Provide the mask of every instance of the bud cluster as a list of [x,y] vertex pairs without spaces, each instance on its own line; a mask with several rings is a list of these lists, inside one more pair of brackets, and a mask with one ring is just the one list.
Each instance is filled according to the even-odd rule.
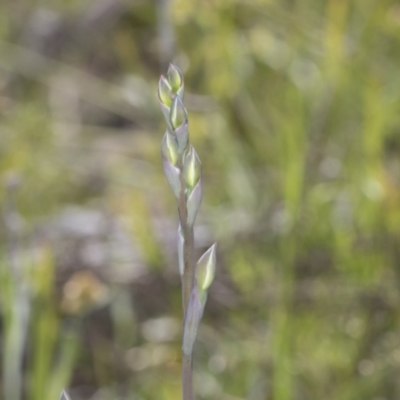
[[[216,262],[216,244],[206,251],[196,264],[191,266],[185,257],[185,253],[194,250],[186,247],[194,243],[188,241],[187,236],[193,236],[193,227],[202,199],[201,168],[201,162],[193,146],[189,143],[188,120],[188,114],[183,104],[184,88],[183,76],[177,67],[171,64],[166,76],[161,76],[158,87],[158,96],[161,109],[167,124],[167,130],[162,141],[161,149],[164,171],[168,181],[177,200],[180,216],[180,225],[178,231],[178,254],[179,270],[183,281],[184,303],[186,298],[188,303],[184,305],[185,314],[183,340],[183,352],[185,356],[191,356],[193,347],[206,302],[208,290],[214,278]],[[188,290],[184,282],[194,276]]]
[[161,76],[159,81],[158,92],[159,103],[167,124],[167,129],[162,142],[161,149],[164,171],[174,194],[178,201],[185,195],[185,200],[188,219],[184,222],[192,227],[202,200],[201,173],[201,162],[194,148],[189,143],[188,120],[187,112],[183,104],[184,88],[183,76],[177,67],[171,64],[168,70],[167,76]]

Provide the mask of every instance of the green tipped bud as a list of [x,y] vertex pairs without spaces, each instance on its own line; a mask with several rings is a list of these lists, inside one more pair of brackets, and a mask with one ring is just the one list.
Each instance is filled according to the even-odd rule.
[[193,146],[191,146],[187,155],[186,155],[183,169],[184,177],[186,184],[190,191],[196,186],[200,178],[201,172],[201,163],[199,158]]
[[162,156],[166,158],[173,166],[177,166],[178,162],[178,146],[176,140],[173,135],[172,135],[167,131],[164,136],[161,147]]
[[172,127],[174,130],[178,128],[187,123],[187,113],[185,108],[180,98],[179,97],[175,97],[172,102],[169,118],[170,118],[170,123]]
[[158,96],[161,103],[168,107],[171,107],[173,94],[172,93],[172,89],[169,82],[168,81],[164,76],[161,76],[159,81],[158,90]]
[[198,289],[200,294],[206,293],[208,289],[211,285],[213,281],[215,276],[216,264],[216,243],[214,243],[202,256],[197,263],[196,268],[196,274]]
[[167,75],[168,80],[174,94],[177,94],[179,90],[183,85],[183,78],[182,74],[178,68],[174,65],[170,63]]
[[63,389],[60,396],[60,400],[71,400],[70,396],[68,394],[65,389]]

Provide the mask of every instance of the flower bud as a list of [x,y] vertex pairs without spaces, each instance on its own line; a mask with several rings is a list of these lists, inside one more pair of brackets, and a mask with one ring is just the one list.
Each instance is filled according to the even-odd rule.
[[170,118],[170,123],[171,125],[174,130],[185,124],[188,122],[186,109],[185,108],[180,98],[179,97],[175,97],[172,102],[169,118]]
[[167,131],[164,136],[161,147],[162,156],[166,158],[173,166],[177,166],[178,162],[178,146],[176,140],[173,135],[172,135]]
[[216,267],[216,243],[214,243],[201,257],[197,263],[196,268],[196,273],[197,283],[200,294],[204,292],[206,293],[208,289],[214,280]]
[[173,94],[172,93],[172,89],[169,82],[168,81],[164,76],[161,76],[159,81],[158,90],[158,96],[161,103],[168,107],[171,107]]
[[195,187],[198,182],[200,178],[201,172],[201,163],[199,158],[193,146],[190,146],[190,149],[187,155],[186,155],[183,169],[184,177],[187,186],[190,191]]
[[174,94],[177,94],[179,90],[183,85],[183,78],[182,74],[178,68],[174,65],[170,63],[167,75],[168,80]]

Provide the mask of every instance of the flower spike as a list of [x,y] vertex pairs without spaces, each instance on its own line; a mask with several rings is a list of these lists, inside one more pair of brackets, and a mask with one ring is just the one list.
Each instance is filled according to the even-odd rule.
[[193,400],[193,379],[192,360],[193,348],[207,299],[207,292],[214,278],[216,265],[216,243],[204,253],[196,265],[194,262],[194,223],[202,201],[202,167],[201,162],[194,148],[189,144],[188,115],[183,103],[184,85],[183,76],[177,67],[171,64],[166,77],[162,76],[159,81],[158,92],[160,106],[168,127],[161,145],[161,150],[165,175],[177,200],[180,221],[177,238],[178,263],[182,286],[182,298],[184,316],[182,350],[183,355],[182,366],[183,400]]

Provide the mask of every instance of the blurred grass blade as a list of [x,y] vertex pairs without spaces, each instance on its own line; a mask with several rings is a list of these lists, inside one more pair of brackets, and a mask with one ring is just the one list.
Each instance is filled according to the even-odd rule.
[[60,388],[64,387],[69,384],[74,366],[76,361],[80,344],[78,335],[79,329],[79,324],[67,329],[60,339],[60,347],[58,361],[51,370],[49,376],[45,399],[50,400],[57,397],[58,393],[60,392]]
[[30,303],[30,297],[26,287],[20,287],[15,290],[15,295],[8,300],[10,303],[9,317],[4,327],[3,369],[3,392],[4,400],[17,400],[21,399],[23,383],[23,356],[25,349],[25,344],[27,336],[31,308]]

